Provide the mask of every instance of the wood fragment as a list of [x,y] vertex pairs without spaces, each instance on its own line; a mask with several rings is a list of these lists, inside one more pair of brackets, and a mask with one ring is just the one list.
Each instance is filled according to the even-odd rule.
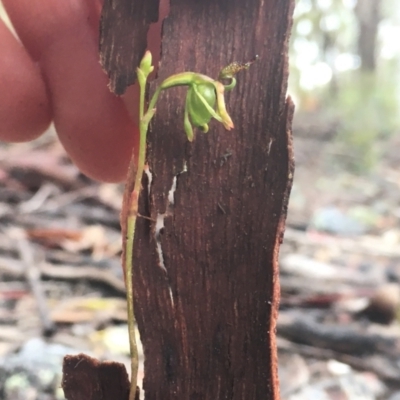
[[400,354],[400,339],[397,337],[380,335],[367,332],[359,326],[349,325],[344,326],[318,323],[312,317],[298,316],[293,316],[287,313],[281,314],[277,327],[280,336],[295,342],[319,348],[323,348],[356,356],[369,355],[376,353],[385,354],[390,357],[394,354]]
[[[149,137],[148,165],[153,177],[150,195],[144,186],[140,202],[140,214],[156,220],[158,215],[164,215],[168,206],[168,195],[175,177],[177,181],[172,210],[164,218],[164,230],[159,236],[165,269],[160,268],[154,224],[146,219],[138,219],[134,249],[135,281],[137,318],[145,353],[145,370],[144,387],[146,399],[217,399],[221,398],[254,400],[263,398],[278,399],[277,366],[274,336],[279,297],[278,274],[278,253],[283,234],[286,209],[293,173],[293,158],[291,142],[292,101],[286,98],[287,72],[287,46],[293,8],[293,2],[252,0],[214,1],[172,0],[169,15],[163,26],[162,58],[158,79],[150,85],[152,91],[167,77],[175,73],[191,70],[217,77],[220,68],[235,60],[248,60],[259,54],[261,59],[249,70],[238,75],[238,86],[227,96],[227,105],[236,127],[229,133],[213,122],[207,135],[198,134],[194,142],[189,145],[182,127],[184,93],[178,89],[162,94]],[[222,161],[228,152],[230,161]]]
[[158,21],[158,14],[159,0],[136,0],[132,1],[110,0],[105,0],[101,18],[101,25],[100,29],[101,33],[100,42],[101,62],[104,69],[108,74],[110,78],[110,89],[115,93],[119,95],[123,94],[128,86],[134,83],[136,76],[136,67],[138,66],[147,46],[147,34],[150,23]]
[[333,246],[338,248],[342,252],[353,254],[358,253],[366,255],[382,257],[396,258],[400,257],[400,250],[398,246],[394,246],[390,243],[384,242],[380,236],[365,236],[351,238],[345,237],[340,237],[332,235],[327,236],[325,240],[314,237],[303,231],[296,230],[288,227],[285,232],[285,241],[289,243],[294,243],[298,245],[311,246]]
[[20,256],[24,266],[24,271],[25,277],[28,282],[33,295],[36,301],[40,319],[42,324],[42,333],[46,336],[52,335],[55,331],[55,325],[51,319],[46,301],[46,297],[41,282],[41,273],[37,266],[38,261],[35,257],[32,247],[26,238],[22,235],[17,240]]
[[300,354],[313,359],[332,360],[336,360],[348,365],[355,369],[360,371],[373,372],[381,379],[397,388],[400,387],[398,378],[400,374],[400,369],[396,357],[390,359],[378,354],[361,357],[348,354],[326,348],[322,349],[318,347],[292,342],[282,338],[278,337],[277,343],[278,345],[278,349]]
[[84,354],[72,356],[67,356],[64,358],[62,387],[67,400],[127,400],[129,392],[129,379],[124,365],[116,362],[101,362]]
[[[105,284],[122,293],[125,293],[125,286],[124,281],[108,271],[103,271],[96,267],[81,265],[83,266],[61,265],[53,265],[42,261],[38,266],[39,271],[44,277],[48,278],[72,281],[87,280]],[[24,276],[24,265],[16,259],[0,256],[0,273],[16,278]]]

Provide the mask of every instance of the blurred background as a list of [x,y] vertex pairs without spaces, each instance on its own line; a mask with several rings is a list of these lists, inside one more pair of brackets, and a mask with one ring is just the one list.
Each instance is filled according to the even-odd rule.
[[[400,2],[393,0],[297,0],[290,49],[290,73],[289,92],[295,103],[294,139],[296,170],[284,243],[281,250],[282,301],[278,326],[279,370],[283,400],[340,399],[348,400],[400,399],[400,112]],[[100,359],[111,359],[128,364],[128,344],[123,280],[120,262],[119,214],[122,197],[122,186],[94,182],[83,176],[71,163],[51,130],[34,142],[16,145],[0,143],[0,400],[44,400],[63,399],[60,383],[62,357],[66,354],[84,352]],[[1,7],[0,16],[6,18]]]
[[289,93],[295,101],[294,140],[296,168],[284,243],[281,250],[281,274],[282,296],[278,333],[282,399],[400,399],[399,370],[400,353],[399,347],[400,199],[399,147],[400,143],[400,67],[400,2],[389,0],[297,0],[290,49],[290,72]]

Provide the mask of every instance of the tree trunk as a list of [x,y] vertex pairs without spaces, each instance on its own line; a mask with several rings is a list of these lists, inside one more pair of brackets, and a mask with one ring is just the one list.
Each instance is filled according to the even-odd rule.
[[359,28],[357,45],[358,51],[361,61],[361,68],[365,71],[375,71],[376,65],[376,50],[378,26],[381,19],[380,8],[381,0],[358,0],[355,10],[355,14],[358,21],[358,26]]

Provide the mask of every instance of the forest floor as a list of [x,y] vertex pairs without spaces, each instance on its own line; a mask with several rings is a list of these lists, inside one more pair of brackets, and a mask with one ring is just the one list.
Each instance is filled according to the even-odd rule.
[[[400,172],[395,137],[382,144],[382,158],[371,173],[353,174],[343,169],[343,157],[336,149],[332,135],[310,136],[303,127],[295,137],[296,170],[285,237],[281,250],[281,309],[278,324],[279,369],[282,400],[341,399],[355,400],[400,399],[400,311]],[[65,354],[86,353],[100,359],[112,359],[129,365],[123,276],[120,263],[121,246],[119,224],[123,185],[101,184],[85,178],[69,161],[53,132],[30,144],[0,145],[0,400],[52,400],[64,398],[60,385],[62,359]]]

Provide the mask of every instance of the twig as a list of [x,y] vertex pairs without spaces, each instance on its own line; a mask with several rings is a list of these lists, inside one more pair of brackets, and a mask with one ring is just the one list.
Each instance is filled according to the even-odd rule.
[[[41,262],[36,266],[42,276],[48,278],[70,280],[70,281],[86,279],[85,280],[103,283],[122,293],[126,292],[124,281],[108,271],[103,271],[96,267],[85,266],[59,265],[54,265],[45,262]],[[13,258],[4,257],[0,257],[0,272],[15,277],[20,277],[25,276],[25,263]]]
[[55,332],[55,326],[50,317],[43,288],[41,282],[41,274],[36,262],[35,259],[32,247],[23,235],[17,239],[17,244],[20,256],[26,270],[24,270],[26,279],[36,300],[37,305],[44,335],[47,336]]
[[364,236],[361,238],[352,238],[328,236],[325,241],[311,237],[311,236],[304,232],[289,228],[286,228],[285,233],[285,241],[307,246],[319,246],[323,245],[336,246],[342,252],[348,252],[353,253],[358,252],[362,254],[374,256],[383,256],[391,258],[395,258],[400,257],[400,251],[399,247],[387,243],[379,237],[375,236]]
[[399,388],[399,378],[400,370],[395,360],[390,360],[379,354],[371,355],[372,356],[359,357],[343,353],[329,349],[325,349],[308,345],[291,342],[289,340],[278,337],[277,343],[278,349],[300,354],[304,356],[318,359],[327,360],[331,359],[339,361],[346,364],[359,371],[371,371],[383,380]]

